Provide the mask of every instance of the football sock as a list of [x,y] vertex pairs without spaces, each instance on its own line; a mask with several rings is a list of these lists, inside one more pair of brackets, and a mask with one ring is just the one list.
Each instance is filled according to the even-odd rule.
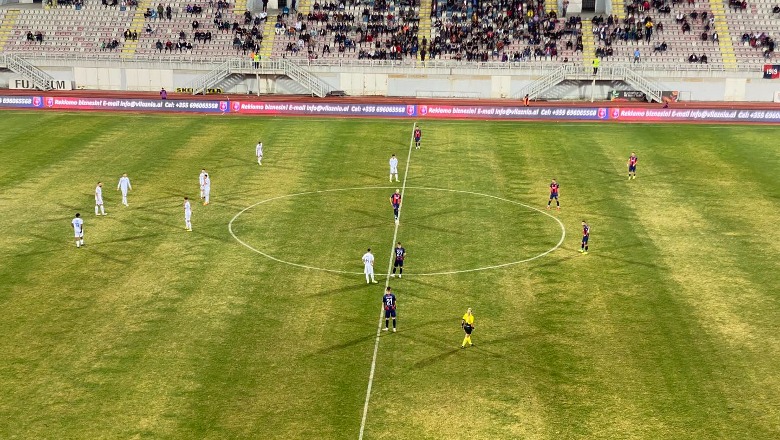
[[385,319],[385,328],[388,328],[389,320],[390,319]]
[[76,241],[76,244],[77,248],[80,247],[80,242],[78,241]]
[[82,238],[80,241],[80,245],[83,245],[84,244],[84,240]]
[[468,334],[465,338],[464,336],[464,339],[462,343],[462,346],[465,346],[468,341],[469,337],[468,339]]
[[399,270],[399,273],[402,274],[403,272],[403,270],[402,266]]
[[98,215],[99,213],[99,209],[97,205],[95,207],[95,214]]
[[393,328],[395,329],[397,327],[396,324],[396,320],[397,319],[393,318]]
[[587,253],[588,250],[588,245],[584,245],[586,246],[584,248]]
[[105,214],[104,206],[102,205],[100,205],[100,208],[102,215],[106,215]]

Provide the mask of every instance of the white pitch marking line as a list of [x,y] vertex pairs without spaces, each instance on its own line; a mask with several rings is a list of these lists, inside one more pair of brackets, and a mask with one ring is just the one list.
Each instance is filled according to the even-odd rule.
[[[527,204],[497,196],[473,191],[428,187],[409,186],[405,188],[414,189],[449,192],[475,195],[494,199],[521,206],[542,214],[556,221],[561,229],[561,237],[556,245],[550,249],[533,257],[505,263],[474,268],[438,272],[418,273],[409,273],[408,277],[447,275],[460,274],[502,268],[529,262],[541,258],[558,249],[563,244],[566,234],[566,229],[562,222],[556,217],[547,212]],[[228,224],[230,234],[241,244],[251,250],[267,258],[277,262],[301,268],[348,275],[362,275],[364,272],[358,272],[324,268],[286,261],[259,250],[239,238],[234,232],[232,226],[234,221],[245,212],[259,205],[276,200],[303,195],[333,192],[360,190],[389,189],[395,188],[390,186],[379,186],[375,187],[360,187],[318,190],[278,196],[258,202],[245,208],[234,216]]]
[[[382,317],[383,307],[380,307],[380,311],[376,334],[372,360],[363,411],[359,434],[359,440],[363,440],[364,431],[367,419],[367,415],[372,387],[374,378],[380,338],[382,325]],[[406,183],[409,172],[410,161],[414,139],[414,131],[416,127],[416,121],[413,125],[404,176],[401,189],[401,204],[398,211],[398,219],[395,223],[393,238],[391,244],[391,249],[385,285],[385,291],[389,284],[390,276],[392,269],[394,250],[401,218],[401,212],[404,201],[404,194],[406,187]]]

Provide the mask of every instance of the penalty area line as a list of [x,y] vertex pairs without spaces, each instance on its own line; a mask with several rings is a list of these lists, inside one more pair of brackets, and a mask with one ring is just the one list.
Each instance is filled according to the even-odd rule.
[[[359,434],[359,440],[363,439],[371,393],[372,389],[376,366],[380,338],[382,326],[382,317],[383,307],[380,306],[380,310],[370,371],[363,411]],[[416,128],[416,122],[412,126],[412,131],[407,158],[404,176],[402,183],[400,195],[401,195],[401,204],[398,210],[398,220],[395,225],[391,245],[390,258],[386,275],[385,290],[389,285],[392,268],[395,245],[400,224],[401,214],[404,201],[404,196],[414,140],[414,132]]]

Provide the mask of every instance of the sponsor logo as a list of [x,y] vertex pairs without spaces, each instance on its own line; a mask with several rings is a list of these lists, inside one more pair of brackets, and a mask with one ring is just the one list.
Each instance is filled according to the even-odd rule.
[[420,105],[422,106],[419,106],[419,110],[420,114],[424,116],[428,114],[428,106],[424,105]]

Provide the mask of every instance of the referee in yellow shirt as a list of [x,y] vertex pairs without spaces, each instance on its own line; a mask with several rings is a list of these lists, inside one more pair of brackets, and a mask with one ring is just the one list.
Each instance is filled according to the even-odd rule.
[[461,348],[465,348],[467,343],[470,347],[474,345],[471,340],[471,334],[474,329],[474,316],[471,308],[468,308],[466,312],[463,316],[461,325],[465,332],[465,336],[461,346]]

